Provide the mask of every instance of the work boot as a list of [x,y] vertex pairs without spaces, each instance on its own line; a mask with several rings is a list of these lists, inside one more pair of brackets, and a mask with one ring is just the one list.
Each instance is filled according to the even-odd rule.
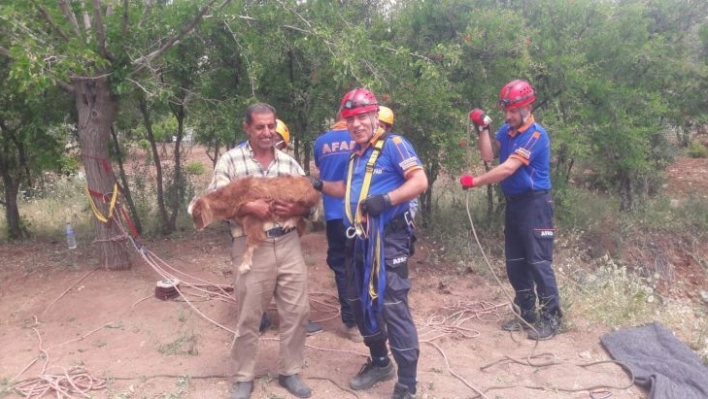
[[249,399],[251,395],[253,388],[253,381],[246,381],[244,382],[237,382],[234,391],[228,399]]
[[269,329],[273,326],[273,322],[269,315],[267,313],[263,313],[261,321],[259,328],[259,335],[262,335],[265,331]]
[[[515,332],[523,330],[528,330],[531,328],[521,321],[518,316],[513,316],[515,317],[501,324],[501,329],[504,331]],[[528,324],[532,325],[537,322],[537,318],[534,313],[530,313],[523,312],[527,314],[523,318]]]
[[416,395],[411,393],[406,385],[397,382],[394,387],[394,390],[391,399],[415,399]]
[[355,325],[356,326],[350,327],[345,326],[346,329],[345,334],[346,337],[353,342],[360,343],[364,341],[364,339],[359,330],[357,326]]
[[370,358],[369,358],[366,363],[357,374],[357,375],[352,378],[349,383],[350,388],[354,390],[363,390],[368,389],[378,382],[389,380],[395,376],[395,370],[393,364],[390,360],[386,366],[377,366],[373,364]]
[[556,318],[543,318],[538,322],[534,325],[535,331],[533,330],[529,331],[528,335],[528,339],[541,341],[550,339],[558,333],[561,324],[560,319]]
[[288,376],[279,375],[278,380],[280,385],[288,390],[289,393],[297,397],[302,398],[309,398],[312,393],[309,387],[308,388],[305,384],[297,374]]
[[323,327],[322,327],[318,324],[317,324],[310,320],[308,320],[308,323],[306,329],[306,336],[310,336],[323,332]]

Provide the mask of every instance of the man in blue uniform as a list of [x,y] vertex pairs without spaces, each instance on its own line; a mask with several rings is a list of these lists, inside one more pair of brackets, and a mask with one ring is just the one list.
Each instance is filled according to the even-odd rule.
[[[344,224],[344,199],[323,194],[323,204],[326,223],[326,229],[328,245],[327,256],[327,263],[330,268],[334,272],[341,312],[341,318],[346,330],[347,337],[354,342],[362,342],[363,339],[356,324],[351,305],[346,299],[346,289],[347,285],[345,264],[346,236],[346,228]],[[350,154],[355,144],[348,132],[345,121],[338,114],[338,120],[330,130],[325,132],[316,139],[314,147],[314,161],[320,172],[320,180],[337,182],[346,180],[346,170]]]
[[[490,162],[494,152],[499,153],[500,165],[477,177],[465,175],[459,179],[464,189],[488,184],[499,183],[506,198],[505,230],[505,249],[507,274],[515,293],[514,303],[519,307],[519,316],[535,328],[528,334],[529,339],[548,340],[558,333],[562,318],[557,282],[552,267],[552,259],[555,230],[553,224],[553,200],[550,193],[550,140],[545,130],[534,118],[531,105],[536,99],[534,88],[527,81],[515,80],[506,84],[500,92],[499,105],[504,112],[506,123],[497,131],[494,148],[490,136],[489,126],[491,119],[479,108],[469,114],[479,133],[479,148],[483,160]],[[502,330],[517,331],[526,327],[515,318],[502,324]],[[538,310],[536,304],[537,296],[539,303]]]
[[[357,324],[372,357],[349,383],[353,390],[369,389],[377,382],[390,379],[397,375],[398,380],[394,387],[392,399],[410,399],[415,397],[419,346],[417,332],[408,305],[408,295],[411,285],[408,275],[408,259],[410,255],[411,218],[409,210],[409,202],[428,188],[428,181],[421,163],[409,142],[400,135],[388,134],[378,126],[378,101],[371,91],[359,87],[347,93],[341,101],[340,111],[351,137],[356,143],[348,165],[346,182],[313,181],[313,185],[328,195],[345,198],[345,223],[348,237],[346,259],[348,282],[348,298],[351,302]],[[397,374],[388,356],[387,339],[398,368]]]

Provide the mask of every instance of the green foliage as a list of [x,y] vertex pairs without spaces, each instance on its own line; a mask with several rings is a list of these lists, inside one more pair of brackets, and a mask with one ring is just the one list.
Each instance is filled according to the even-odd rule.
[[702,144],[694,141],[689,146],[687,153],[690,157],[695,158],[707,158],[708,156],[708,148]]
[[207,170],[203,163],[199,161],[191,161],[186,164],[185,168],[185,172],[187,175],[200,176],[207,174]]
[[140,139],[138,142],[138,147],[143,150],[145,151],[149,151],[151,147],[150,144],[150,142],[146,139]]
[[81,162],[78,156],[71,155],[63,155],[59,161],[59,172],[63,175],[68,176],[72,176],[76,174],[79,170],[81,166]]
[[[617,2],[547,0],[529,1],[450,0],[335,2],[325,0],[268,2],[230,1],[199,24],[173,48],[149,62],[137,62],[160,46],[207,1],[203,0],[148,3],[111,4],[113,13],[105,13],[109,2],[72,4],[74,11],[94,15],[95,3],[104,11],[106,49],[101,49],[99,36],[75,27],[58,6],[8,0],[0,13],[0,44],[11,57],[7,82],[16,91],[35,93],[76,76],[108,74],[113,94],[120,102],[117,126],[125,145],[136,141],[145,149],[145,122],[137,106],[142,100],[148,109],[156,141],[171,142],[172,137],[193,128],[196,142],[221,150],[243,138],[241,123],[243,108],[256,100],[272,103],[293,134],[295,155],[307,168],[313,139],[332,124],[342,93],[356,86],[367,86],[396,113],[395,131],[409,138],[424,162],[431,184],[441,176],[457,174],[481,163],[468,134],[467,110],[478,106],[486,109],[498,127],[504,116],[495,110],[499,87],[513,78],[529,79],[538,92],[535,115],[551,134],[554,155],[553,176],[556,187],[562,192],[588,170],[594,175],[593,188],[613,195],[622,210],[631,210],[656,194],[660,186],[660,172],[676,154],[662,134],[677,127],[686,130],[690,121],[707,120],[708,44],[707,6],[703,0],[632,0]],[[561,193],[561,209],[574,193]],[[51,27],[41,10],[56,24]]]
[[190,331],[189,332],[181,331],[174,340],[166,344],[160,344],[157,349],[159,353],[166,356],[183,355],[198,356],[198,343],[199,335]]

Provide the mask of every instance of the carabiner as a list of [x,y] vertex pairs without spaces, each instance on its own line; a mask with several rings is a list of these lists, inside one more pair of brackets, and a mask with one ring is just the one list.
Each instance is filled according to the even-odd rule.
[[355,238],[358,234],[357,230],[355,227],[351,226],[347,228],[346,233],[346,237],[349,239]]

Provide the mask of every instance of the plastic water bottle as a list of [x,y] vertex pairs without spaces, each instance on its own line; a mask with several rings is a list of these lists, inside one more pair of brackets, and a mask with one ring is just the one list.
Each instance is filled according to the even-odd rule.
[[77,244],[74,230],[70,222],[66,223],[65,233],[67,241],[67,244],[69,249],[73,249],[77,248]]

